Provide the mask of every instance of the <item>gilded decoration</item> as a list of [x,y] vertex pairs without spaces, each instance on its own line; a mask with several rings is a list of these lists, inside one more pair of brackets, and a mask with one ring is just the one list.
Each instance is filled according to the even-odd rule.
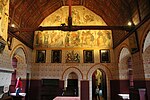
[[106,31],[98,30],[100,31],[90,30],[83,30],[85,31],[81,30],[83,31],[70,32],[56,31],[39,31],[35,32],[35,47],[43,47],[47,48],[54,47],[88,47],[86,48],[91,47],[96,47],[107,48],[111,48],[111,35],[110,31]]
[[[80,30],[71,32],[65,31],[53,30],[49,30],[51,31],[35,31],[34,47],[37,48],[42,48],[63,47],[69,47],[73,48],[72,47],[80,48],[84,47],[89,48],[99,48],[103,49],[106,48],[112,48],[112,34],[110,30]],[[82,6],[73,6],[72,9],[72,20],[73,20],[72,24],[74,25],[78,25],[82,26],[82,25],[86,26],[91,25],[89,26],[96,25],[106,25],[102,18],[86,8]],[[62,7],[44,19],[40,26],[59,26],[63,23],[67,25],[68,15],[68,8],[69,7],[66,6]]]
[[75,52],[74,50],[72,51],[68,51],[66,55],[66,63],[79,63],[80,61],[80,57],[78,52]]
[[9,12],[8,7],[9,9],[8,4],[8,0],[0,0],[0,36],[4,37],[5,39],[6,37],[5,33],[7,30],[6,26],[7,28],[7,24],[6,24],[8,20],[8,10]]
[[[101,17],[97,15],[91,11],[86,8],[82,6],[72,6],[72,25],[106,25],[106,24]],[[61,7],[61,8],[57,10],[53,13],[44,19],[40,26],[59,26],[63,23],[65,23],[67,25],[68,18],[69,12],[68,13],[69,9],[69,7],[68,6],[65,6]]]

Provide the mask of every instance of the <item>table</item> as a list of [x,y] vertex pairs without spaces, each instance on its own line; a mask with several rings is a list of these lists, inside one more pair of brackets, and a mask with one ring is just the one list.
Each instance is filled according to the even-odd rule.
[[16,96],[16,93],[10,93],[10,95],[13,99],[14,100],[22,100],[23,97],[25,97],[26,93],[19,93],[19,96]]
[[69,97],[65,96],[58,96],[53,99],[54,100],[80,100],[80,97],[73,97],[67,96]]
[[117,94],[121,97],[122,97],[123,100],[129,100],[130,99],[129,94]]

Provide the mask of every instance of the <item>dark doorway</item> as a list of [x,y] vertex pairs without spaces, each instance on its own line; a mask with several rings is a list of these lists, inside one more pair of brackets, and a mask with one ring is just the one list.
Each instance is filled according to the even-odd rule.
[[29,100],[29,90],[30,92],[29,88],[30,90],[29,85],[29,75],[31,74],[27,73],[26,84],[26,88],[25,92],[26,90],[26,95],[25,100]]
[[67,87],[66,90],[65,95],[70,96],[78,96],[78,77],[76,73],[72,72],[68,75],[67,83]]
[[78,79],[68,79],[68,83],[67,92],[69,96],[78,96]]
[[[104,73],[105,72],[99,69],[98,69],[93,73],[92,78],[92,100],[107,100],[107,91],[106,78],[106,74]],[[99,91],[97,95],[96,91],[97,87],[99,90],[97,91]]]

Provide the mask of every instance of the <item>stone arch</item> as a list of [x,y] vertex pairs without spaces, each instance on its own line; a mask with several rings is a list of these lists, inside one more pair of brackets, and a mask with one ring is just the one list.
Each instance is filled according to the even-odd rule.
[[[146,40],[146,38],[148,35],[149,32],[150,34],[150,26],[148,22],[145,26],[145,28],[143,28],[140,32],[141,36],[139,36],[139,41],[140,53],[142,54],[145,49],[144,50],[145,47],[144,46],[146,42],[145,41],[149,42]],[[150,40],[149,39],[149,41],[150,41]]]
[[145,38],[143,42],[143,45],[142,52],[146,52],[145,51],[150,45],[150,31],[148,31],[148,32],[145,36]]
[[145,39],[144,40],[146,41],[143,41],[142,56],[143,60],[144,74],[145,74],[144,77],[145,75],[145,79],[150,79],[150,63],[149,65],[150,61],[150,39],[149,41],[150,35],[150,30],[146,35]]
[[78,77],[78,79],[81,79],[79,80],[83,79],[83,74],[82,73],[78,68],[74,67],[70,67],[64,71],[62,77],[63,81],[64,80],[67,78],[68,80],[68,75],[72,72],[76,73]]
[[[139,41],[140,45],[139,43],[140,49],[140,56],[142,57],[141,60],[143,61],[141,61],[143,64],[143,68],[144,72],[143,70],[144,74],[143,72],[145,80],[150,80],[150,43],[149,39],[150,29],[150,24],[149,26],[150,22],[149,20],[145,26],[144,24],[145,29],[144,27],[140,32],[141,36],[138,37],[140,38]],[[150,90],[149,86],[148,88],[148,83],[146,83],[146,89],[149,90]],[[148,96],[147,94],[147,98],[150,98],[149,94]]]
[[119,49],[118,52],[119,50],[118,56],[115,57],[118,57],[117,60],[119,64],[120,58],[121,55],[120,55],[124,47],[125,49],[126,47],[126,51],[128,48],[128,51],[130,51],[129,47],[130,48],[126,43],[123,43]]
[[131,54],[129,50],[127,50],[129,49],[125,47],[123,48],[122,49],[119,56],[119,61],[118,65],[119,75],[119,79],[123,79],[128,80],[129,76],[128,78],[128,63],[127,63],[129,58],[131,57]]
[[92,77],[92,75],[96,69],[100,69],[106,73],[107,73],[107,77],[110,79],[112,79],[113,78],[109,69],[106,65],[101,64],[97,64],[93,66],[89,69],[89,70],[87,74],[87,78],[89,81]]
[[[10,56],[11,60],[12,63],[14,58],[16,59],[16,60],[15,64],[16,62],[15,66],[17,66],[13,68],[15,73],[14,74],[16,74],[14,78],[13,80],[12,78],[12,81],[16,81],[17,76],[18,77],[21,77],[23,79],[21,80],[26,80],[27,70],[27,57],[26,59],[27,55],[26,57],[26,51],[23,45],[17,45],[12,51]],[[23,88],[22,92],[26,92],[25,91],[26,82],[23,82]],[[12,86],[13,88],[15,84],[11,84]],[[14,76],[13,74],[11,75]],[[12,91],[14,91],[13,89]]]
[[27,57],[26,59],[26,53],[24,47],[22,45],[18,45],[18,47],[17,45],[15,49],[14,47],[12,54],[11,53],[11,58],[12,60],[14,56],[17,60],[17,69],[16,67],[17,75],[15,76],[19,77],[18,76],[24,79],[26,79],[27,64],[27,59],[26,61]]
[[25,48],[22,44],[18,44],[20,45],[15,46],[10,55],[11,59],[13,58],[16,53],[16,52],[18,49],[22,49],[23,53],[24,53],[24,57],[27,64],[27,60],[28,56],[27,58],[27,52]]
[[99,69],[105,73],[106,77],[107,91],[107,99],[110,100],[110,79],[112,79],[113,78],[110,70],[108,67],[108,66],[101,64],[97,64],[93,66],[89,69],[89,70],[87,74],[87,78],[89,81],[89,93],[90,95],[89,96],[90,100],[92,100],[92,74],[98,69]]
[[79,91],[78,89],[79,97],[81,95],[80,92],[80,82],[83,78],[83,74],[82,73],[78,68],[74,67],[69,67],[69,68],[65,70],[62,76],[62,78],[64,81],[64,88],[68,87],[67,86],[67,80],[70,73],[74,72],[78,77],[78,87]]

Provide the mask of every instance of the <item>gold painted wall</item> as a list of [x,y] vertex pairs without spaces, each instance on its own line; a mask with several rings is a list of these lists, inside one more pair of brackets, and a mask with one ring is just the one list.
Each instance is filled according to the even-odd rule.
[[[34,47],[37,48],[41,48],[62,47],[67,47],[92,48],[108,49],[112,48],[112,32],[109,30],[81,30],[73,32],[69,32],[59,31],[54,30],[52,31],[37,31],[35,32]],[[72,9],[72,13],[73,25],[82,25],[86,26],[91,25],[106,25],[102,18],[95,14],[93,12],[82,6],[73,6]],[[67,26],[68,12],[68,7],[64,6],[65,7],[62,7],[50,15],[46,18],[44,20],[41,24],[40,26],[59,26],[63,23],[65,23]]]
[[7,33],[8,23],[9,9],[9,0],[0,0],[0,36],[2,36],[6,41],[7,37]]
[[55,47],[77,47],[84,48],[82,47],[90,48],[88,47],[93,48],[99,48],[104,49],[113,47],[112,46],[112,40],[111,33],[110,31],[106,31],[100,30],[99,31],[93,30],[81,30],[83,31],[79,30],[81,31],[71,32],[55,31],[44,31],[40,32],[40,31],[35,32],[35,37],[34,46],[35,48],[42,47],[46,48]]
[[[72,6],[72,22],[73,20],[72,24],[75,25],[106,25],[106,24],[102,18],[86,8],[82,6]],[[69,14],[69,8],[68,6],[65,6],[61,7],[61,8],[57,10],[53,13],[44,19],[42,23],[41,22],[40,26],[59,26],[63,23],[65,23],[67,25],[68,22],[67,22]]]

